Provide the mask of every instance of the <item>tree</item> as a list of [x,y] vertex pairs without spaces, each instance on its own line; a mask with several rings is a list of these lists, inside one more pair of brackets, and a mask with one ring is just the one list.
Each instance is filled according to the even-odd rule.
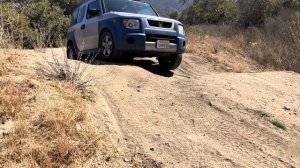
[[52,4],[47,0],[43,0],[45,1],[32,3],[28,5],[27,6],[23,11],[24,15],[28,18],[30,22],[29,26],[32,31],[33,29],[33,33],[31,36],[35,37],[33,41],[35,41],[33,45],[38,46],[45,45],[42,47],[47,47],[52,46],[56,47],[61,46],[63,45],[67,27],[69,20],[67,16],[65,16],[63,10],[58,6],[54,4]]
[[69,24],[69,16],[71,12],[76,6],[79,0],[66,0],[62,1],[56,0],[3,0],[4,4],[0,6],[3,11],[3,15],[0,16],[3,20],[4,24],[4,32],[6,33],[6,37],[11,37],[13,43],[16,45],[27,48],[44,47],[50,47],[48,46],[58,47],[64,45],[64,41],[67,31],[67,27]]
[[206,23],[214,24],[220,22],[230,22],[237,19],[239,15],[239,12],[238,7],[235,1],[236,0],[196,0],[192,6],[183,11],[181,16],[180,19],[184,22],[189,24]]

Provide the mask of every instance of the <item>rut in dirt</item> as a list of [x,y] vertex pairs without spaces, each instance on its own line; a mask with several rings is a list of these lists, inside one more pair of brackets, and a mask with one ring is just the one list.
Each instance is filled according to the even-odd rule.
[[[271,118],[281,119],[288,122],[288,116],[276,114],[282,112],[273,103],[274,111],[264,109],[264,105],[259,103],[259,107],[248,105],[258,103],[248,98],[247,91],[237,86],[255,88],[248,92],[255,92],[256,83],[260,83],[260,87],[267,91],[257,91],[257,101],[263,102],[263,97],[271,94],[279,96],[275,90],[281,90],[283,98],[291,95],[295,100],[300,95],[299,87],[284,89],[278,88],[269,77],[273,74],[242,74],[211,72],[216,67],[206,60],[193,55],[188,55],[181,67],[169,77],[157,73],[156,63],[144,65],[137,62],[128,65],[114,66],[107,65],[96,67],[95,73],[104,74],[113,69],[116,73],[106,76],[104,80],[113,82],[100,86],[105,98],[108,102],[112,115],[117,122],[122,134],[121,141],[128,147],[144,153],[166,167],[192,167],[203,166],[214,167],[218,166],[257,167],[298,167],[299,163],[299,144],[297,140],[300,136],[298,126],[294,121],[299,121],[299,117],[292,121],[291,125],[296,124],[295,128],[286,132],[276,129],[270,122]],[[274,75],[279,75],[280,81],[289,82],[294,86],[300,83],[298,74],[280,73],[274,72]],[[284,82],[278,85],[284,86]],[[273,91],[267,88],[274,88]],[[298,80],[293,81],[294,77]]]

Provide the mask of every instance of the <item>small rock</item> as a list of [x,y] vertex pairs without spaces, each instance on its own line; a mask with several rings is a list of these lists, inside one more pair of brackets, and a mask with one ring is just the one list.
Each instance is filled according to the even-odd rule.
[[194,128],[195,124],[195,119],[192,119],[190,120]]
[[76,124],[76,129],[78,132],[82,131],[82,126],[80,124]]
[[165,146],[170,147],[171,147],[169,143],[165,143]]
[[11,133],[7,130],[3,130],[2,133],[3,136],[7,136]]
[[287,106],[284,106],[284,110],[289,111],[291,110],[291,108]]
[[109,162],[111,159],[110,155],[109,157],[108,155],[105,159],[106,162]]
[[137,89],[137,92],[140,92],[140,89]]
[[213,54],[217,54],[218,53],[218,49],[214,48],[212,52]]
[[213,104],[210,100],[209,102],[209,106],[213,106]]
[[151,151],[154,151],[154,148],[150,148]]
[[126,157],[124,159],[125,162],[131,162],[131,159],[130,159]]

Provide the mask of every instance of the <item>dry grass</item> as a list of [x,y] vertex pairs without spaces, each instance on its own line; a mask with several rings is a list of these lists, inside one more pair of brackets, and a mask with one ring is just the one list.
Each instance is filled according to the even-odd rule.
[[43,57],[43,63],[39,64],[36,70],[38,76],[48,80],[54,80],[63,82],[73,86],[75,88],[80,91],[83,97],[92,100],[93,95],[92,93],[92,89],[93,85],[97,79],[90,73],[89,66],[95,59],[96,58],[96,54],[87,56],[84,60],[86,62],[84,63],[81,61],[83,56],[81,54],[78,59],[79,60],[73,61],[72,61],[66,58],[67,57],[62,57],[56,54],[52,51],[51,55],[52,55],[50,58],[46,56]]
[[[34,68],[36,66],[28,66],[28,63],[34,64],[40,60],[42,61],[42,53],[32,55],[31,51],[27,52],[23,50],[14,57],[7,56],[15,54],[10,50],[4,54],[0,54],[0,59],[9,71],[0,76],[0,86],[1,84],[0,96],[0,167],[124,167],[129,164],[135,167],[161,167],[159,163],[140,152],[122,145],[113,143],[120,140],[113,139],[117,137],[111,136],[104,123],[98,122],[106,122],[107,113],[93,109],[94,103],[84,98],[82,91],[71,82],[54,78],[49,79],[38,77]],[[124,161],[124,157],[132,159],[130,163]],[[101,114],[97,117],[94,116],[96,112]],[[3,127],[8,130],[3,134]],[[104,118],[99,118],[102,113]],[[5,127],[6,124],[12,127]]]
[[8,75],[12,70],[14,64],[15,65],[16,65],[15,62],[17,58],[20,55],[16,52],[12,51],[9,52],[8,50],[2,50],[2,52],[0,52],[0,58],[1,56],[0,63],[0,77]]
[[279,15],[273,18],[267,18],[264,28],[260,29],[256,28],[252,28],[246,31],[244,35],[245,39],[244,47],[247,52],[247,56],[255,60],[260,64],[267,68],[278,70],[291,70],[295,71],[300,72],[300,46],[297,46],[296,41],[300,38],[296,36],[298,35],[295,29],[299,29],[300,21],[299,12],[291,10],[284,10],[279,13]]
[[0,95],[0,120],[3,121],[4,121],[11,118],[16,118],[20,117],[20,113],[22,109],[22,107],[24,103],[24,96],[22,91],[20,87],[16,84],[8,79],[0,81],[0,88],[1,86]]
[[[24,77],[24,74],[16,75],[18,71],[18,60],[3,59],[1,55],[1,70],[0,83],[1,87],[0,94],[0,116],[1,124],[5,124],[9,121],[14,122],[14,128],[9,131],[9,135],[0,135],[0,165],[4,167],[63,167],[83,163],[95,155],[100,148],[99,141],[103,135],[94,130],[90,124],[88,114],[86,110],[85,103],[79,90],[75,87],[66,83],[62,83],[58,81],[48,81],[35,78]],[[9,69],[10,72],[5,71]]]
[[284,10],[276,17],[267,19],[264,28],[249,28],[245,30],[231,26],[215,25],[201,25],[189,27],[187,31],[188,42],[188,46],[187,48],[188,52],[196,53],[205,57],[209,60],[218,63],[227,71],[239,72],[243,72],[265,70],[292,70],[300,73],[300,45],[296,45],[300,38],[299,28],[300,22],[299,23],[300,13],[290,10]]
[[212,25],[200,25],[196,26],[192,26],[187,28],[187,37],[188,41],[187,52],[194,53],[198,54],[208,59],[209,61],[214,62],[221,66],[222,70],[236,72],[243,72],[256,71],[260,70],[260,66],[256,62],[244,57],[245,51],[241,47],[241,42],[243,41],[243,37],[240,31],[230,26]]

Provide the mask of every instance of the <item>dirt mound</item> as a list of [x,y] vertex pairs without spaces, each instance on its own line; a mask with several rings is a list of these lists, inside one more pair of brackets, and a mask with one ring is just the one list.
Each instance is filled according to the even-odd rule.
[[[137,59],[129,63],[108,63],[96,61],[89,65],[89,71],[98,78],[93,89],[96,94],[95,101],[88,103],[88,110],[93,122],[94,129],[103,131],[116,151],[122,151],[123,155],[112,155],[112,160],[103,166],[113,166],[116,160],[120,162],[122,166],[149,167],[300,167],[300,161],[300,124],[300,77],[298,73],[286,72],[240,73],[232,73],[222,72],[222,67],[199,55],[191,54],[185,54],[182,66],[174,72],[161,70],[155,59]],[[41,60],[39,55],[24,57],[23,63],[34,63]],[[62,49],[57,49],[53,52],[62,55]],[[103,159],[96,160],[92,163],[100,163]],[[51,50],[43,54],[52,54]]]

